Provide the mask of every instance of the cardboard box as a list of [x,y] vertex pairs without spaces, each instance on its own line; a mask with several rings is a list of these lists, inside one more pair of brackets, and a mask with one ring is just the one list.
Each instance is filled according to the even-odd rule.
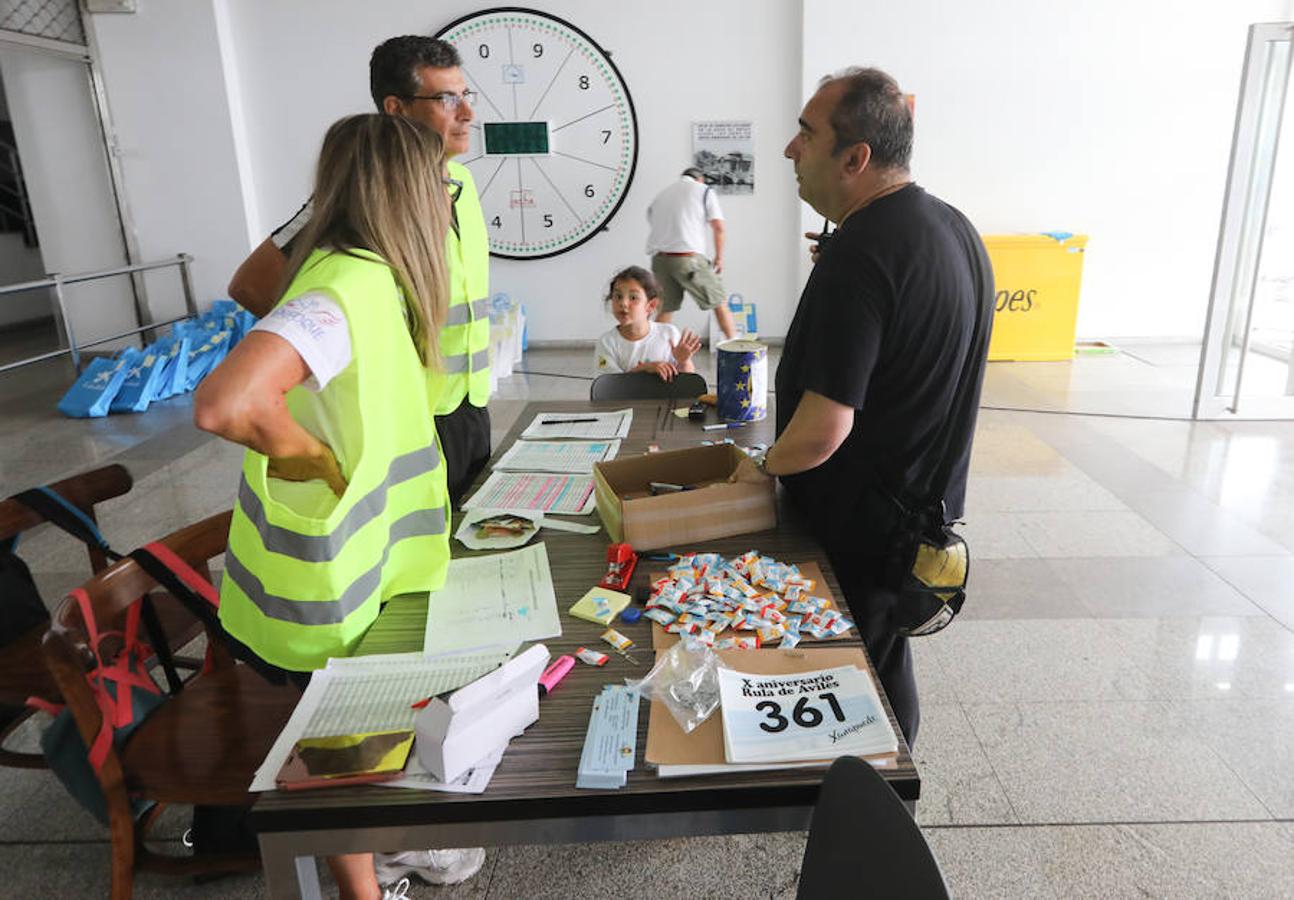
[[[611,540],[631,544],[638,552],[671,546],[684,547],[711,539],[770,529],[776,526],[775,487],[772,479],[761,485],[726,481],[746,454],[730,443],[628,457],[594,464],[597,509]],[[648,485],[653,481],[697,486],[692,490],[652,496]]]

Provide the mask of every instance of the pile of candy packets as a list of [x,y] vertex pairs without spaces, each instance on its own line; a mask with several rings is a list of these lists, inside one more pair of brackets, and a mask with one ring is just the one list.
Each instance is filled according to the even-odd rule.
[[715,553],[700,553],[683,556],[668,569],[667,576],[653,582],[645,616],[662,625],[667,632],[690,637],[715,649],[753,649],[776,643],[783,649],[793,648],[805,637],[823,640],[842,635],[855,626],[853,622],[832,608],[829,599],[813,595],[814,580],[803,575],[795,565],[782,563],[752,550],[730,561]]

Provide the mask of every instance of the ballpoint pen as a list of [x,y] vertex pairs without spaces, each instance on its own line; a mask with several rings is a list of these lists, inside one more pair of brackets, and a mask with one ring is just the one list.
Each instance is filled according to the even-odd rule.
[[710,431],[715,430],[739,428],[744,427],[748,423],[742,422],[735,422],[731,423],[719,423],[702,425],[703,430]]

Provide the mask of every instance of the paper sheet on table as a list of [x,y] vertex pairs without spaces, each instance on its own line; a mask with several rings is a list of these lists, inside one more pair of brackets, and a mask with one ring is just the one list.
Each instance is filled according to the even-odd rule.
[[593,476],[588,475],[502,472],[494,471],[473,495],[460,505],[463,510],[477,509],[510,510],[526,513],[537,511],[544,513],[584,515],[592,512],[596,505]]
[[521,434],[521,438],[527,440],[576,439],[595,440],[607,440],[627,437],[632,422],[633,410],[628,408],[613,412],[540,412]]
[[316,671],[293,713],[253,778],[249,792],[275,790],[275,780],[297,740],[303,738],[388,730],[413,729],[417,711],[410,705],[427,697],[452,691],[497,668],[510,656],[509,650],[495,646],[476,653],[450,655],[430,659],[420,654],[398,654],[331,661],[327,668]]
[[424,653],[431,654],[502,644],[510,645],[560,636],[561,626],[546,547],[541,543],[523,549],[486,556],[468,557],[451,560],[444,588],[431,594],[424,636]]
[[619,439],[596,441],[557,441],[535,440],[515,441],[492,468],[496,471],[545,472],[580,474],[592,474],[594,463],[613,459],[617,456],[621,443]]
[[424,768],[415,753],[410,755],[405,771],[404,777],[388,782],[380,782],[380,786],[397,787],[455,793],[467,793],[478,794],[484,792],[502,758],[502,749],[479,762],[456,780],[448,783],[440,781],[431,773]]

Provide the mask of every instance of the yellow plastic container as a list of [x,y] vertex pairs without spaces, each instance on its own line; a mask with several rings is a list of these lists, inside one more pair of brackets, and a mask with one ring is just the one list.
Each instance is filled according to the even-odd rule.
[[989,360],[1041,361],[1073,359],[1082,265],[1087,235],[1073,235],[1063,240],[1040,234],[1016,235],[984,235],[983,239],[993,267],[996,289],[994,325],[988,353]]

